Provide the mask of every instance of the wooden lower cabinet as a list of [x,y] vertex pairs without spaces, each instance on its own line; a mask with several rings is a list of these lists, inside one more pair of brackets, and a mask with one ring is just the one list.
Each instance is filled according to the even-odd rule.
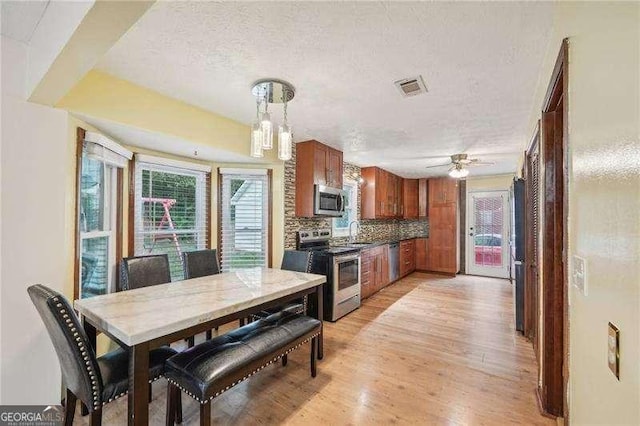
[[361,251],[361,299],[367,298],[389,284],[388,253],[388,245],[382,245]]
[[400,270],[399,276],[403,277],[413,272],[416,268],[416,242],[415,238],[410,240],[405,240],[400,242],[399,268]]
[[429,270],[428,259],[428,238],[417,238],[415,241],[415,266],[416,270],[424,271]]

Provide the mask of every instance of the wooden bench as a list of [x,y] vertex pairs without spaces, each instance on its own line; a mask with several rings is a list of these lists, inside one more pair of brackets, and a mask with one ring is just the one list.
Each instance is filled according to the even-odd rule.
[[173,425],[175,421],[176,407],[181,391],[190,396],[200,403],[200,425],[210,425],[211,409],[211,400],[281,358],[285,360],[288,353],[307,342],[311,341],[310,362],[311,376],[316,377],[316,352],[317,338],[321,332],[322,324],[319,320],[302,315],[279,312],[195,346],[168,359],[166,363],[165,377],[168,381],[167,404],[167,425]]

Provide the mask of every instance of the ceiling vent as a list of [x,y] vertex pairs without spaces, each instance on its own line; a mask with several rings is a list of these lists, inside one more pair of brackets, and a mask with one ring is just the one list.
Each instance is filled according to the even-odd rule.
[[404,97],[409,97],[419,95],[427,92],[428,91],[423,79],[422,76],[418,75],[420,76],[399,80],[394,83]]

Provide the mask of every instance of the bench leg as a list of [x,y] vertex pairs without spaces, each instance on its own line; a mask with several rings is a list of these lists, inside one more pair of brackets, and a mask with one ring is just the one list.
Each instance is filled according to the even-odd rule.
[[200,404],[200,426],[210,426],[211,424],[211,401],[209,401],[203,404]]
[[239,326],[241,327],[245,325],[245,318],[240,318],[239,321]]
[[288,358],[287,359],[287,354],[286,354],[282,356],[282,365],[284,368],[287,364]]
[[169,382],[167,386],[167,390],[166,417],[166,426],[173,426],[175,422],[174,423],[176,411],[175,390],[177,388],[170,383]]
[[90,414],[90,418],[89,425],[92,426],[101,426],[102,420],[102,408],[100,407],[91,412]]
[[186,339],[189,347],[190,348],[194,346],[195,344],[195,337],[193,336]]
[[313,337],[311,340],[310,361],[311,376],[315,378],[317,373],[316,361],[316,357],[317,351],[316,352],[317,341],[318,337]]
[[211,340],[212,338],[212,332],[211,330],[207,330],[206,333],[206,340]]
[[183,420],[182,415],[182,402],[181,404],[182,397],[182,393],[180,389],[176,387],[175,388],[175,398],[176,404],[175,402],[176,412],[176,423],[181,424]]

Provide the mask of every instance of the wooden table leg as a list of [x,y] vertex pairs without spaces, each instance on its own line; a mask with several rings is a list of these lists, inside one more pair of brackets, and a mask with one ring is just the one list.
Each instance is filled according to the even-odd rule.
[[[323,289],[324,285],[320,283],[320,285],[316,287],[316,297],[317,313],[317,317],[322,323],[323,319]],[[318,337],[317,352],[318,353],[317,357],[319,360],[323,359],[323,326]]]
[[129,350],[129,379],[128,402],[128,425],[148,425],[148,406],[149,402],[148,398],[149,386],[149,346],[147,342],[132,346]]

